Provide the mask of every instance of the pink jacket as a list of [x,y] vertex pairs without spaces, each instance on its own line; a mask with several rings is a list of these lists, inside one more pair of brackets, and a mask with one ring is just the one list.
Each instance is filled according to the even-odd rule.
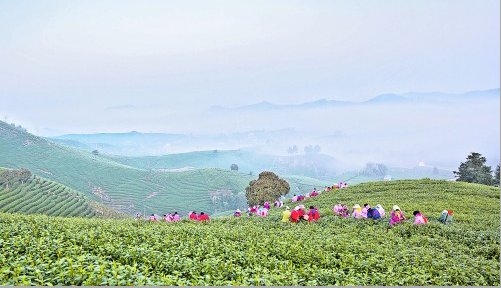
[[367,213],[369,208],[370,210],[370,206],[367,206],[367,209],[366,207],[362,208],[362,212],[361,210],[362,216],[363,218],[367,218]]
[[392,209],[391,215],[391,219],[389,225],[393,225],[397,223],[400,223],[401,221],[406,219],[402,211],[400,211],[400,217],[397,216],[395,211],[393,210]]
[[422,214],[421,213],[417,213],[419,214],[416,214],[414,224],[416,225],[421,224],[425,224],[428,222],[426,221],[425,221]]
[[363,218],[363,216],[362,212],[357,211],[359,210],[354,209],[352,214],[350,215],[358,219]]

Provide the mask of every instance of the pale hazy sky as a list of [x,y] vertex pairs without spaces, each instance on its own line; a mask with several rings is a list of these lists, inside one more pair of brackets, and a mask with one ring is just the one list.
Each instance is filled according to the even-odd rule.
[[265,101],[280,104],[312,101],[322,98],[342,100],[363,101],[379,94],[436,91],[455,93],[500,87],[500,2],[496,0],[450,0],[362,1],[304,0],[202,1],[188,0],[166,1],[117,1],[20,1],[0,0],[0,116],[29,128],[33,132],[33,127],[56,129],[68,133],[144,131],[168,132],[172,125],[153,127],[152,122],[184,116],[187,122],[190,115],[215,105],[236,106]]

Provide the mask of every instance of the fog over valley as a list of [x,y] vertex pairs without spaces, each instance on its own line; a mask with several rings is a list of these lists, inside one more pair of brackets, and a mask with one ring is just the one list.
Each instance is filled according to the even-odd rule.
[[[130,107],[110,111],[106,118],[117,124],[117,132],[125,133],[134,130],[134,120],[149,123],[148,130],[136,130],[142,133],[153,131],[167,136],[153,141],[136,136],[134,143],[121,141],[108,135],[107,140],[75,135],[67,135],[54,138],[79,141],[90,145],[87,149],[97,149],[107,152],[132,156],[157,155],[209,150],[233,150],[240,149],[281,156],[309,153],[308,148],[318,146],[316,153],[330,155],[339,161],[338,166],[347,169],[359,167],[368,162],[376,162],[394,166],[415,167],[419,162],[452,170],[470,151],[479,151],[495,164],[499,159],[499,140],[500,136],[499,115],[499,89],[478,92],[468,97],[461,97],[469,94],[449,95],[430,99],[429,94],[421,93],[417,100],[408,96],[376,97],[364,102],[353,102],[329,105],[327,100],[301,105],[274,105],[270,103],[259,103],[242,107],[213,107],[202,111],[181,116],[162,113],[161,109],[151,109],[146,112]],[[125,121],[132,112],[135,117]],[[296,151],[288,150],[295,145]],[[99,113],[94,117],[99,119]]]

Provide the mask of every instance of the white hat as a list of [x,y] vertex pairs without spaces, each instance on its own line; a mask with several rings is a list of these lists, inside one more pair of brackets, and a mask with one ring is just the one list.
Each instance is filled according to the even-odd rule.
[[286,210],[290,210],[290,207],[288,206],[287,205]]
[[298,206],[297,206],[293,209],[297,211],[301,208]]
[[236,212],[241,212],[240,209],[237,209]]
[[356,204],[352,207],[356,209],[356,208],[360,208],[362,207],[358,204]]
[[378,205],[377,203],[376,208],[381,209],[382,207],[379,203]]
[[297,206],[301,209],[305,209],[305,207],[306,206],[302,205]]
[[448,211],[447,210],[443,210],[441,213],[441,214],[448,213]]
[[393,206],[393,210],[400,210],[399,206],[395,205]]

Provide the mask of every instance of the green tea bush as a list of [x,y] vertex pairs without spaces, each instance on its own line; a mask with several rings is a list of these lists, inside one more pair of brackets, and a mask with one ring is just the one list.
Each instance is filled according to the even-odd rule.
[[[328,191],[301,204],[318,206],[322,217],[315,223],[280,223],[282,209],[271,209],[269,217],[244,216],[216,218],[206,224],[186,219],[171,223],[134,220],[68,218],[39,215],[0,214],[0,284],[5,285],[323,285],[500,285],[500,253],[499,190],[488,186],[442,181],[423,180],[370,183],[355,185],[346,189]],[[393,203],[399,205],[410,220],[387,230],[389,220],[375,221],[367,219],[339,218],[332,213],[332,208],[338,201],[351,206],[356,203],[382,204],[389,215]],[[454,210],[454,224],[444,225],[436,220],[443,209]],[[429,224],[417,226],[412,225],[412,211],[417,209],[427,216]]]

